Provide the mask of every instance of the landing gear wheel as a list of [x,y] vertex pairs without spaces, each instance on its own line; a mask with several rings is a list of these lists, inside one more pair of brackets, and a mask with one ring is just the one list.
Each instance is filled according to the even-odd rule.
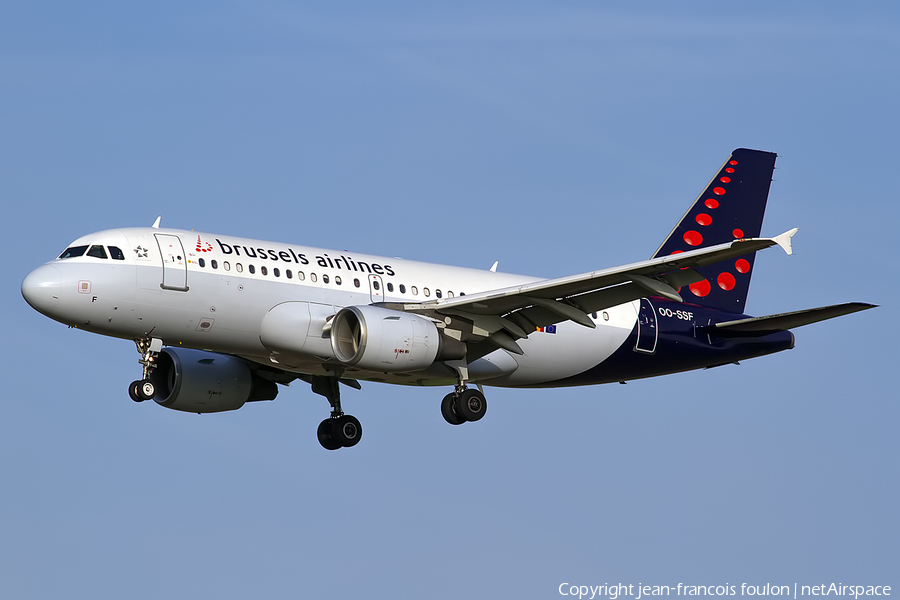
[[341,408],[340,395],[340,383],[343,381],[338,374],[333,376],[312,376],[311,381],[312,391],[325,397],[331,406],[331,417],[320,423],[317,432],[318,440],[323,447],[329,450],[335,450],[342,447],[352,447],[360,442],[362,435],[362,428],[359,420],[350,415],[344,414]]
[[458,413],[456,403],[456,395],[452,393],[444,397],[441,403],[441,412],[444,419],[451,425],[459,425],[465,422],[465,419]]
[[138,382],[139,385],[137,390],[138,396],[145,400],[152,399],[155,395],[155,386],[149,379],[145,379]]
[[334,429],[333,424],[335,420],[331,418],[329,418],[322,421],[318,427],[317,432],[317,437],[321,445],[327,450],[336,450],[342,446],[335,441],[333,434]]
[[129,395],[132,400],[136,402],[142,402],[146,399],[140,395],[141,382],[142,381],[138,380],[131,383],[128,389]]
[[466,389],[457,396],[456,407],[458,414],[467,421],[478,421],[485,415],[487,406],[486,400],[483,394],[477,389]]
[[361,440],[362,432],[360,421],[351,415],[344,415],[336,419],[333,419],[332,438],[335,443],[339,443],[343,447],[351,447],[356,445]]

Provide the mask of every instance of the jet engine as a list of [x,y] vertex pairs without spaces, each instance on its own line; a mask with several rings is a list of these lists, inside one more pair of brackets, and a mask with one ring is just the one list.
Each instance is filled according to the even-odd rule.
[[254,372],[246,361],[232,356],[204,351],[180,348],[164,348],[159,352],[156,368],[150,373],[150,379],[156,390],[153,400],[163,407],[187,412],[208,413],[236,410],[249,401],[272,400],[277,396],[277,385],[272,381],[263,378]]
[[427,368],[437,360],[459,359],[465,357],[465,347],[462,343],[440,334],[434,322],[417,315],[368,305],[345,307],[334,317],[330,331],[331,343],[335,358],[345,365],[367,370],[383,372],[415,371]]

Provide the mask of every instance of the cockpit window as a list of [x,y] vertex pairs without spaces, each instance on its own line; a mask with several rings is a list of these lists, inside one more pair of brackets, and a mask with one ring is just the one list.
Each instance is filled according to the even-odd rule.
[[61,259],[65,259],[75,257],[79,257],[83,255],[87,251],[88,245],[82,246],[69,247],[58,257]]
[[108,249],[112,259],[117,260],[124,260],[125,258],[124,254],[120,248],[113,246],[109,246]]
[[87,251],[87,256],[104,259],[108,258],[107,254],[103,246],[99,245],[94,245]]

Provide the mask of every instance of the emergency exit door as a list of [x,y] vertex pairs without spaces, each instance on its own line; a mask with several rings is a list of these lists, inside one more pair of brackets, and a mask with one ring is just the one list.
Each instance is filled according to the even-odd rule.
[[381,277],[377,275],[369,275],[368,277],[370,288],[370,294],[371,302],[375,303],[384,301],[384,297],[383,282]]

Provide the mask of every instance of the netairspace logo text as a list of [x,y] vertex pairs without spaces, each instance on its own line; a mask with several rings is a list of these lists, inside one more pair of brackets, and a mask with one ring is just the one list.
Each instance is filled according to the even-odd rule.
[[775,585],[771,584],[757,585],[743,583],[739,586],[726,583],[722,585],[687,585],[680,583],[675,586],[664,585],[620,584],[582,585],[563,582],[558,589],[560,595],[592,600],[597,599],[615,600],[627,597],[636,600],[649,600],[652,596],[781,596],[795,600],[803,596],[837,596],[852,597],[856,600],[861,596],[890,596],[891,587],[880,585],[846,585],[839,583],[812,585]]

